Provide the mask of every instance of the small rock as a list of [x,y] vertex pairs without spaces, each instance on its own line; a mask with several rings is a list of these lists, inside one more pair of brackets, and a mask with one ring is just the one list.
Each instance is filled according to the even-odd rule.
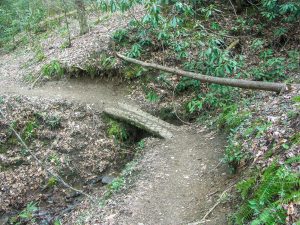
[[101,180],[102,183],[105,184],[111,184],[114,179],[116,178],[112,176],[103,176]]

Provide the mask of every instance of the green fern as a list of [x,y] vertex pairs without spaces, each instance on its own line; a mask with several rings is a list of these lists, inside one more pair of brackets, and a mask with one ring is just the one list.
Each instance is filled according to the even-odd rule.
[[286,212],[283,207],[283,204],[287,204],[291,202],[296,202],[300,200],[300,178],[299,174],[294,172],[286,165],[279,165],[276,162],[267,168],[259,177],[252,177],[237,184],[237,188],[245,202],[233,216],[233,223],[238,225],[242,224],[261,225],[285,224]]
[[300,155],[298,156],[297,156],[290,158],[287,160],[286,159],[286,164],[299,163],[300,161]]
[[248,195],[251,189],[255,183],[255,178],[253,177],[250,178],[242,181],[237,184],[237,188],[239,192],[240,192],[243,199],[245,199]]

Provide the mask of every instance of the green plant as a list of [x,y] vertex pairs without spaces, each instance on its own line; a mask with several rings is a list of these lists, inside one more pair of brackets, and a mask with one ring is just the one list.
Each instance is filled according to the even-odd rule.
[[38,112],[34,114],[35,118],[40,124],[44,124],[52,130],[57,129],[61,126],[61,118],[59,116],[53,115],[48,115],[47,113],[43,112]]
[[115,179],[114,179],[110,185],[109,186],[109,190],[110,188],[113,192],[117,192],[121,190],[121,189],[125,184],[125,179],[124,177],[120,177]]
[[262,49],[265,43],[262,39],[255,39],[252,41],[251,48],[251,49],[255,51],[260,50]]
[[0,4],[0,26],[1,30],[0,37],[0,48],[4,47],[8,50],[13,50],[17,46],[16,43],[17,43],[16,38],[19,33],[23,32],[25,34],[21,35],[25,38],[21,38],[21,44],[25,40],[29,40],[28,36],[31,38],[33,34],[35,34],[44,31],[42,26],[40,26],[40,22],[45,18],[46,14],[46,10],[42,1],[38,0],[28,1],[30,0],[23,0],[9,1],[3,0]]
[[254,134],[256,138],[257,136],[257,138],[261,137],[265,135],[265,133],[271,125],[271,122],[262,122],[261,124],[256,126],[255,132]]
[[31,203],[28,203],[25,209],[20,212],[17,216],[10,218],[10,223],[14,224],[19,225],[26,223],[36,223],[36,222],[33,216],[34,212],[38,211],[37,203],[33,202],[29,202]]
[[241,194],[243,199],[245,200],[243,204],[233,216],[233,220],[234,224],[285,224],[286,215],[286,211],[283,206],[286,204],[293,202],[298,202],[300,199],[300,193],[299,188],[300,184],[299,173],[294,172],[286,165],[280,165],[274,162],[272,165],[265,169],[261,175],[251,177],[238,183],[237,188]]
[[99,65],[100,65],[102,70],[109,70],[114,68],[116,64],[116,59],[114,57],[106,55],[107,54],[101,54],[99,60]]
[[153,90],[149,90],[151,91],[148,91],[146,95],[146,99],[151,102],[158,102],[160,99],[159,95]]
[[274,36],[279,37],[287,33],[287,29],[283,27],[280,27],[273,32],[274,34]]
[[120,44],[121,43],[125,42],[128,38],[128,30],[124,29],[120,29],[116,31],[115,32],[113,35],[113,39],[115,42]]
[[46,57],[44,52],[42,48],[38,48],[35,53],[35,57],[38,62],[39,62],[43,61]]
[[124,189],[126,184],[129,179],[128,179],[132,174],[135,167],[137,163],[137,160],[135,159],[130,162],[126,164],[125,168],[122,170],[121,174],[118,178],[114,179],[112,183],[108,185],[108,189],[107,190],[104,194],[100,202],[101,206],[105,205],[106,201],[110,198],[112,194],[116,193],[123,189]]
[[236,140],[235,142],[234,135],[232,134],[230,134],[228,140],[228,144],[225,149],[225,153],[223,158],[222,161],[228,165],[231,173],[236,173],[240,163],[248,158],[248,154],[244,151],[243,151],[241,146]]
[[30,74],[25,75],[24,79],[26,82],[31,83],[35,81],[36,78],[32,73],[28,73]]
[[291,143],[295,145],[296,145],[300,144],[300,132],[299,132],[297,133],[296,133],[292,136],[290,138]]
[[241,124],[249,115],[250,114],[246,112],[242,112],[238,110],[238,106],[234,104],[233,105],[229,105],[224,107],[222,113],[220,113],[216,122],[219,128],[224,128],[227,130],[231,130],[236,128],[241,125]]
[[198,111],[202,110],[203,106],[203,101],[202,101],[198,99],[193,99],[187,103],[187,106],[186,106],[189,113],[194,113],[197,109]]
[[200,84],[202,83],[198,80],[192,79],[187,77],[183,77],[183,79],[182,77],[177,85],[175,90],[177,93],[182,92],[186,90],[198,91],[199,93],[200,89]]
[[177,58],[180,59],[184,59],[189,57],[189,55],[188,51],[187,51],[189,47],[189,43],[185,41],[183,42],[177,42],[173,44],[172,43],[173,48],[177,55]]
[[299,2],[291,0],[287,1],[283,1],[279,3],[277,0],[262,0],[262,6],[258,9],[260,9],[261,13],[266,19],[271,20],[281,17],[283,21],[288,22],[293,22],[297,20],[299,18],[300,14],[300,6]]
[[144,72],[147,71],[147,70],[140,66],[133,66],[125,68],[124,73],[125,78],[127,79],[131,79],[139,77],[141,77]]
[[292,102],[293,101],[296,103],[300,103],[300,96],[295,96],[292,98]]
[[57,220],[54,220],[54,225],[62,225],[62,223],[59,219],[55,219]]
[[[224,107],[233,103],[233,91],[232,93],[233,88],[214,84],[210,84],[207,92],[198,93],[196,97],[189,101],[188,102],[186,106],[188,112],[193,113],[198,111],[198,112],[204,109],[208,111],[214,112],[213,111]],[[235,96],[236,97],[238,97],[237,92]]]
[[144,149],[145,147],[145,141],[143,140],[139,141],[137,144],[139,149]]
[[55,178],[57,177],[50,177],[47,182],[47,187],[51,188],[52,187],[56,186],[58,183],[57,179]]
[[57,60],[53,60],[48,64],[47,64],[42,67],[41,72],[44,77],[51,78],[55,77],[60,78],[64,75],[65,71],[65,69],[63,68],[61,63]]
[[113,137],[116,141],[123,143],[127,141],[129,137],[128,136],[127,130],[126,130],[125,126],[121,123],[114,120],[109,120],[108,127],[108,133],[109,137]]
[[24,129],[23,127],[22,137],[23,137],[25,141],[28,141],[32,139],[36,134],[36,130],[38,127],[38,123],[37,125],[36,121],[28,121],[25,125]]
[[139,58],[141,56],[142,48],[140,44],[134,44],[131,49],[131,50],[128,54],[129,57],[135,58]]
[[300,67],[299,63],[300,57],[300,51],[294,50],[292,50],[287,52],[288,54],[288,59],[287,68],[292,71],[294,71],[292,70],[298,71]]
[[61,118],[57,116],[53,115],[51,116],[47,116],[45,119],[44,117],[45,123],[50,129],[56,129],[60,127],[61,125]]
[[56,166],[60,166],[61,165],[61,161],[59,157],[60,156],[55,153],[53,153],[48,157],[48,161],[52,163]]
[[286,59],[282,57],[271,57],[272,53],[272,51],[268,52],[269,51],[266,51],[262,52],[261,57],[264,61],[262,61],[258,67],[254,67],[250,72],[256,80],[271,81],[277,81],[284,80],[286,77],[285,70],[286,72]]
[[69,40],[66,40],[61,44],[60,48],[63,49],[69,48],[71,45]]

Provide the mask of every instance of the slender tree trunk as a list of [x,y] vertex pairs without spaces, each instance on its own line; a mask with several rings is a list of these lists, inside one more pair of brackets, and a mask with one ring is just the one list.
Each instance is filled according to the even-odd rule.
[[65,1],[66,0],[61,0],[63,4],[63,8],[65,20],[68,32],[68,43],[66,47],[71,47],[71,37],[70,33],[69,24],[67,17],[67,7]]
[[88,32],[88,27],[86,15],[86,11],[85,6],[83,0],[75,0],[75,4],[77,9],[79,25],[80,27],[80,35],[84,34]]
[[143,66],[149,68],[156,69],[170,73],[192,78],[200,81],[206,83],[213,83],[222,85],[242,88],[259,90],[272,91],[279,93],[289,89],[290,88],[300,88],[300,84],[286,85],[288,84],[282,83],[268,82],[256,81],[242,80],[244,79],[223,78],[217,77],[204,75],[192,72],[184,71],[177,68],[173,68],[167,67],[153,63],[149,63],[134,59],[125,56],[118,53],[116,53],[116,56],[126,61]]

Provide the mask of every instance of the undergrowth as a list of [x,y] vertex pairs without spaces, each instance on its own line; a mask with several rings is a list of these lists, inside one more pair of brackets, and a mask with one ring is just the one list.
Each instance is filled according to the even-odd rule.
[[41,72],[43,76],[49,79],[52,78],[62,78],[64,76],[65,72],[65,70],[62,65],[58,60],[52,60],[50,63],[46,64],[42,67]]
[[[233,224],[240,224],[238,225],[247,224],[255,225],[272,224],[285,224],[287,216],[287,212],[286,208],[290,202],[299,202],[300,198],[300,178],[299,173],[297,173],[291,169],[289,163],[282,165],[275,162],[272,165],[265,169],[262,173],[258,173],[238,183],[237,188],[240,193],[244,203],[239,208],[232,218]],[[299,224],[299,220],[297,224]]]

